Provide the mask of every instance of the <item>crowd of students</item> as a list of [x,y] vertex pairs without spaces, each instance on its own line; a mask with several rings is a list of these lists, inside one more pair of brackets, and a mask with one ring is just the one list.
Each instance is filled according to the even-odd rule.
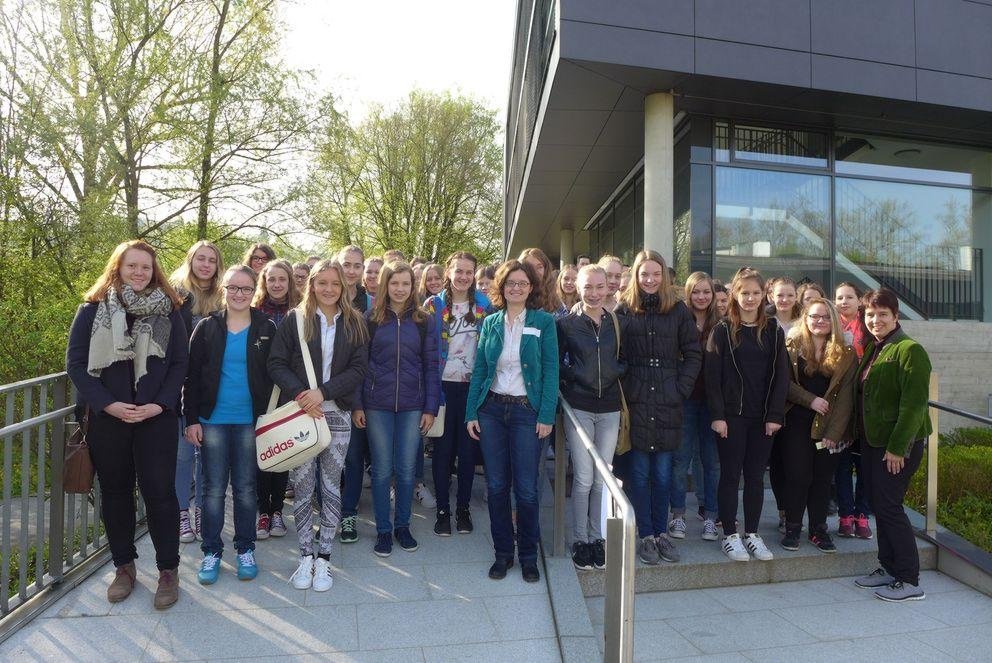
[[[241,264],[225,269],[219,249],[207,241],[196,242],[171,278],[165,276],[150,245],[132,240],[117,247],[76,314],[67,348],[67,369],[91,418],[88,439],[102,494],[102,513],[116,569],[107,599],[123,601],[135,585],[134,484],[142,491],[160,576],[154,606],[165,609],[178,599],[179,543],[201,539],[200,584],[214,584],[221,570],[225,497],[232,487],[237,577],[249,581],[259,573],[254,553],[257,540],[288,535],[284,503],[291,497],[299,554],[290,582],[298,589],[331,590],[333,541],[358,542],[358,504],[369,473],[376,533],[371,552],[382,557],[419,548],[411,523],[412,500],[435,510],[434,536],[452,536],[451,476],[455,477],[454,531],[473,533],[470,502],[478,465],[483,466],[494,556],[488,575],[498,581],[518,560],[524,581],[538,582],[539,490],[561,393],[575,413],[563,422],[572,466],[573,563],[580,569],[605,568],[607,551],[601,526],[603,485],[578,435],[583,431],[620,477],[635,509],[642,563],[679,562],[675,541],[689,536],[686,495],[692,475],[703,541],[717,541],[732,561],[774,558],[759,532],[767,467],[778,510],[782,549],[798,550],[805,519],[809,543],[827,554],[837,550],[826,523],[835,484],[840,537],[872,538],[868,517],[874,509],[881,568],[857,581],[888,601],[922,598],[915,544],[901,504],[930,426],[926,412],[929,359],[898,325],[898,298],[883,288],[862,295],[852,283],[839,284],[830,299],[822,286],[778,277],[768,282],[756,271],[744,266],[726,286],[699,271],[679,286],[662,255],[643,249],[628,268],[614,255],[555,268],[543,250],[532,248],[497,266],[479,265],[472,254],[458,251],[437,265],[393,251],[368,258],[357,245],[291,265],[263,243],[250,246]],[[258,415],[290,401],[328,425],[332,441],[319,455],[288,472],[264,472],[257,467],[254,428]],[[432,441],[432,494],[424,480],[424,440],[440,416],[444,431]],[[622,412],[629,416],[629,448],[618,448]],[[743,524],[738,519],[739,485],[743,478]]]

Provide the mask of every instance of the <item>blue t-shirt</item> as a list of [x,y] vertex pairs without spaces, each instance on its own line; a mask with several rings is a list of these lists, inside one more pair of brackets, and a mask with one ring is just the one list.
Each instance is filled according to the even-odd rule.
[[222,362],[220,379],[215,407],[210,417],[201,421],[208,424],[253,424],[254,420],[251,395],[248,384],[247,361],[247,342],[249,327],[235,333],[227,331],[227,340]]

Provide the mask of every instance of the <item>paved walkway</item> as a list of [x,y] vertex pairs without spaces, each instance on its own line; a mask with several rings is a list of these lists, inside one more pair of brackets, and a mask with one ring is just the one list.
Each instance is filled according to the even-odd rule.
[[[723,588],[637,594],[635,608],[635,661],[677,660],[699,660],[729,662],[757,661],[768,663],[869,661],[873,663],[917,661],[992,661],[992,599],[936,571],[924,571],[920,580],[927,594],[926,600],[907,604],[890,604],[876,599],[870,591],[855,587],[852,577]],[[600,633],[603,626],[604,597],[586,598],[593,626]]]
[[[110,563],[0,646],[0,661],[69,661],[210,660],[290,657],[295,661],[505,661],[536,662],[560,660],[546,583],[525,584],[516,566],[504,581],[494,582],[485,575],[493,556],[487,509],[481,498],[483,479],[477,476],[473,514],[476,532],[444,538],[433,536],[433,514],[416,505],[412,530],[421,547],[411,554],[395,547],[392,556],[383,560],[371,552],[374,537],[369,490],[362,491],[360,542],[334,547],[334,587],[327,593],[294,590],[287,582],[298,556],[291,522],[289,536],[259,542],[256,549],[261,574],[251,582],[239,582],[235,577],[233,549],[226,550],[220,581],[209,588],[197,584],[195,576],[201,556],[197,543],[182,545],[180,603],[161,613],[151,607],[155,584],[154,553],[148,536],[139,541],[139,576],[134,595],[114,606],[105,600],[105,590],[114,572]],[[229,517],[224,541],[230,546],[232,529]]]

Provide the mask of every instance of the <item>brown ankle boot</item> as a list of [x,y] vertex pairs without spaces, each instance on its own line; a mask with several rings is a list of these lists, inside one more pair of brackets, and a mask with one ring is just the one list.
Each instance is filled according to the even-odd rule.
[[116,574],[114,579],[107,589],[107,597],[109,602],[114,603],[122,601],[130,595],[134,587],[136,575],[136,569],[133,561],[116,568]]
[[169,570],[160,570],[158,585],[154,598],[154,607],[157,609],[165,609],[170,607],[177,602],[179,593],[179,585],[178,568]]

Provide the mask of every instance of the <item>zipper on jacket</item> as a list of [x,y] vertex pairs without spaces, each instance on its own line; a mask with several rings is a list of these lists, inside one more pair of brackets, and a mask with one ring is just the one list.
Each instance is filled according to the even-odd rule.
[[728,326],[724,323],[724,327],[726,331],[728,343],[728,348],[730,352],[733,364],[739,378],[741,387],[740,391],[741,397],[740,395],[739,416],[742,416],[743,410],[743,394],[744,388],[743,377],[736,363],[736,359],[734,353],[732,340]]
[[774,335],[775,341],[773,345],[772,366],[772,370],[771,375],[767,389],[764,405],[764,416],[767,421],[768,413],[768,401],[773,387],[776,371],[778,338],[777,333],[777,326]]
[[[600,337],[601,327],[597,328],[593,325],[596,338],[597,348],[597,367],[598,389],[598,397],[602,399],[601,351]],[[602,317],[601,319],[601,326],[602,324]]]
[[396,362],[396,382],[395,397],[394,412],[398,412],[398,402],[400,386],[400,352],[401,330],[401,319],[398,315],[396,316],[397,322],[397,331]]

